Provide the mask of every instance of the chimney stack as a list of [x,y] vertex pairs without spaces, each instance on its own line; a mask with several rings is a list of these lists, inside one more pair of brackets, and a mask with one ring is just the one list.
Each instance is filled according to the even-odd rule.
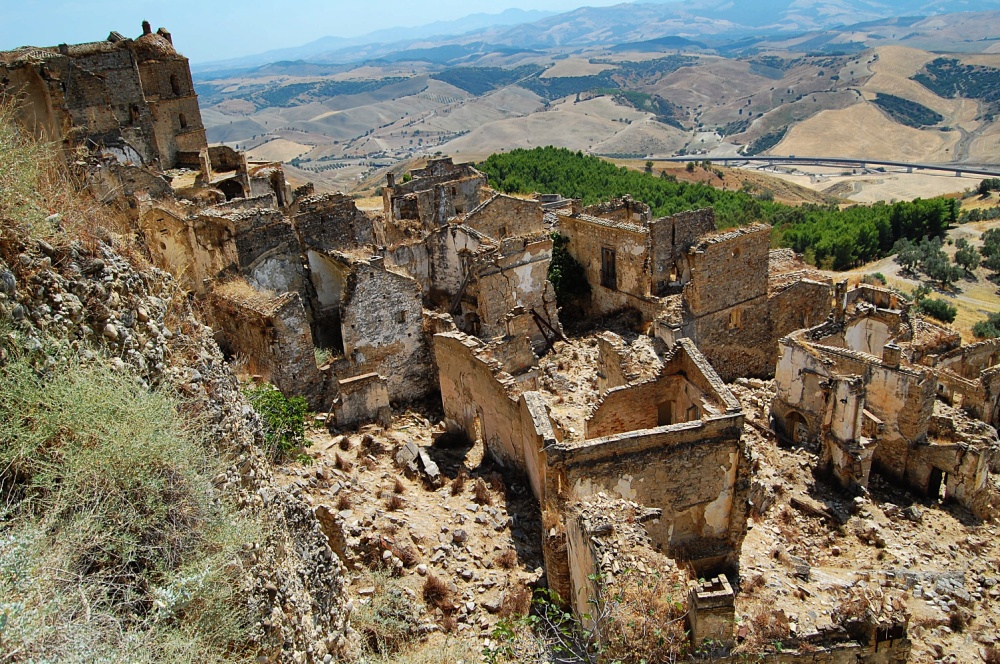
[[148,35],[152,33],[151,25],[148,20],[144,20],[142,23],[143,36]]

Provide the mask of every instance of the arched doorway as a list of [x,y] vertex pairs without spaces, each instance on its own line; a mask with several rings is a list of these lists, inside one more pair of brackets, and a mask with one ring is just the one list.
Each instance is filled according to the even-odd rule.
[[243,198],[245,194],[242,184],[237,179],[227,179],[217,184],[219,189],[225,196],[227,201],[239,198]]

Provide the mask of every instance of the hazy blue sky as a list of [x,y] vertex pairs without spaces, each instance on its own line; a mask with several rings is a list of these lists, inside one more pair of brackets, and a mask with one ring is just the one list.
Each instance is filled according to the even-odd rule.
[[173,34],[175,45],[194,62],[224,59],[278,48],[301,45],[324,36],[354,37],[383,28],[421,25],[441,20],[449,20],[476,13],[499,13],[509,8],[567,11],[580,6],[601,6],[619,4],[623,0],[494,0],[487,2],[476,0],[281,0],[265,2],[256,0],[54,0],[0,0],[4,16],[0,26],[0,51],[24,45],[45,46],[103,40],[112,29],[132,38],[141,35],[141,20],[148,19],[154,28],[165,27]]

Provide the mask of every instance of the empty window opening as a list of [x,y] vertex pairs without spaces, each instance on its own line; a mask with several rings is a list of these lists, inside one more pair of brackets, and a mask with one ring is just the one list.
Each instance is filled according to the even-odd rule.
[[674,401],[666,401],[661,403],[657,406],[658,416],[657,426],[668,426],[674,424],[674,419],[673,415],[675,403]]
[[733,309],[730,313],[729,329],[740,329],[742,326],[742,318],[740,309]]
[[686,421],[691,422],[700,419],[700,412],[698,406],[692,405],[686,410]]
[[185,114],[181,113],[178,117],[180,128],[183,129],[187,128],[188,124]]
[[396,314],[395,319],[397,323],[405,323],[407,319],[406,311],[401,311]]
[[182,90],[178,76],[175,74],[171,74],[170,79],[170,85],[172,91],[175,96],[179,96],[182,94]]
[[616,258],[616,253],[613,249],[607,248],[602,248],[601,257],[601,285],[607,288],[613,289],[617,289]]

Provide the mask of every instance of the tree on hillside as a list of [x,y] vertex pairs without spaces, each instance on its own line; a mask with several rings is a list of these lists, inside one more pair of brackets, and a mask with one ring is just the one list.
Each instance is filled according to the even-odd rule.
[[978,249],[970,244],[966,239],[961,238],[956,241],[957,250],[954,259],[955,264],[964,268],[967,274],[971,275],[980,264],[981,260],[981,255]]
[[648,159],[645,163],[644,171],[648,174],[652,174],[654,162]]
[[963,276],[962,268],[952,264],[942,247],[941,239],[937,238],[930,239],[926,238],[920,242],[919,248],[921,253],[920,266],[922,272],[933,280],[939,282],[942,288],[948,287]]
[[976,337],[983,338],[995,338],[1000,337],[1000,313],[992,313],[985,320],[975,323],[973,327],[973,333]]
[[916,267],[920,262],[922,255],[920,248],[917,244],[906,238],[902,238],[896,242],[891,251],[896,254],[894,260],[897,264],[901,265],[904,271],[910,274],[915,274]]

